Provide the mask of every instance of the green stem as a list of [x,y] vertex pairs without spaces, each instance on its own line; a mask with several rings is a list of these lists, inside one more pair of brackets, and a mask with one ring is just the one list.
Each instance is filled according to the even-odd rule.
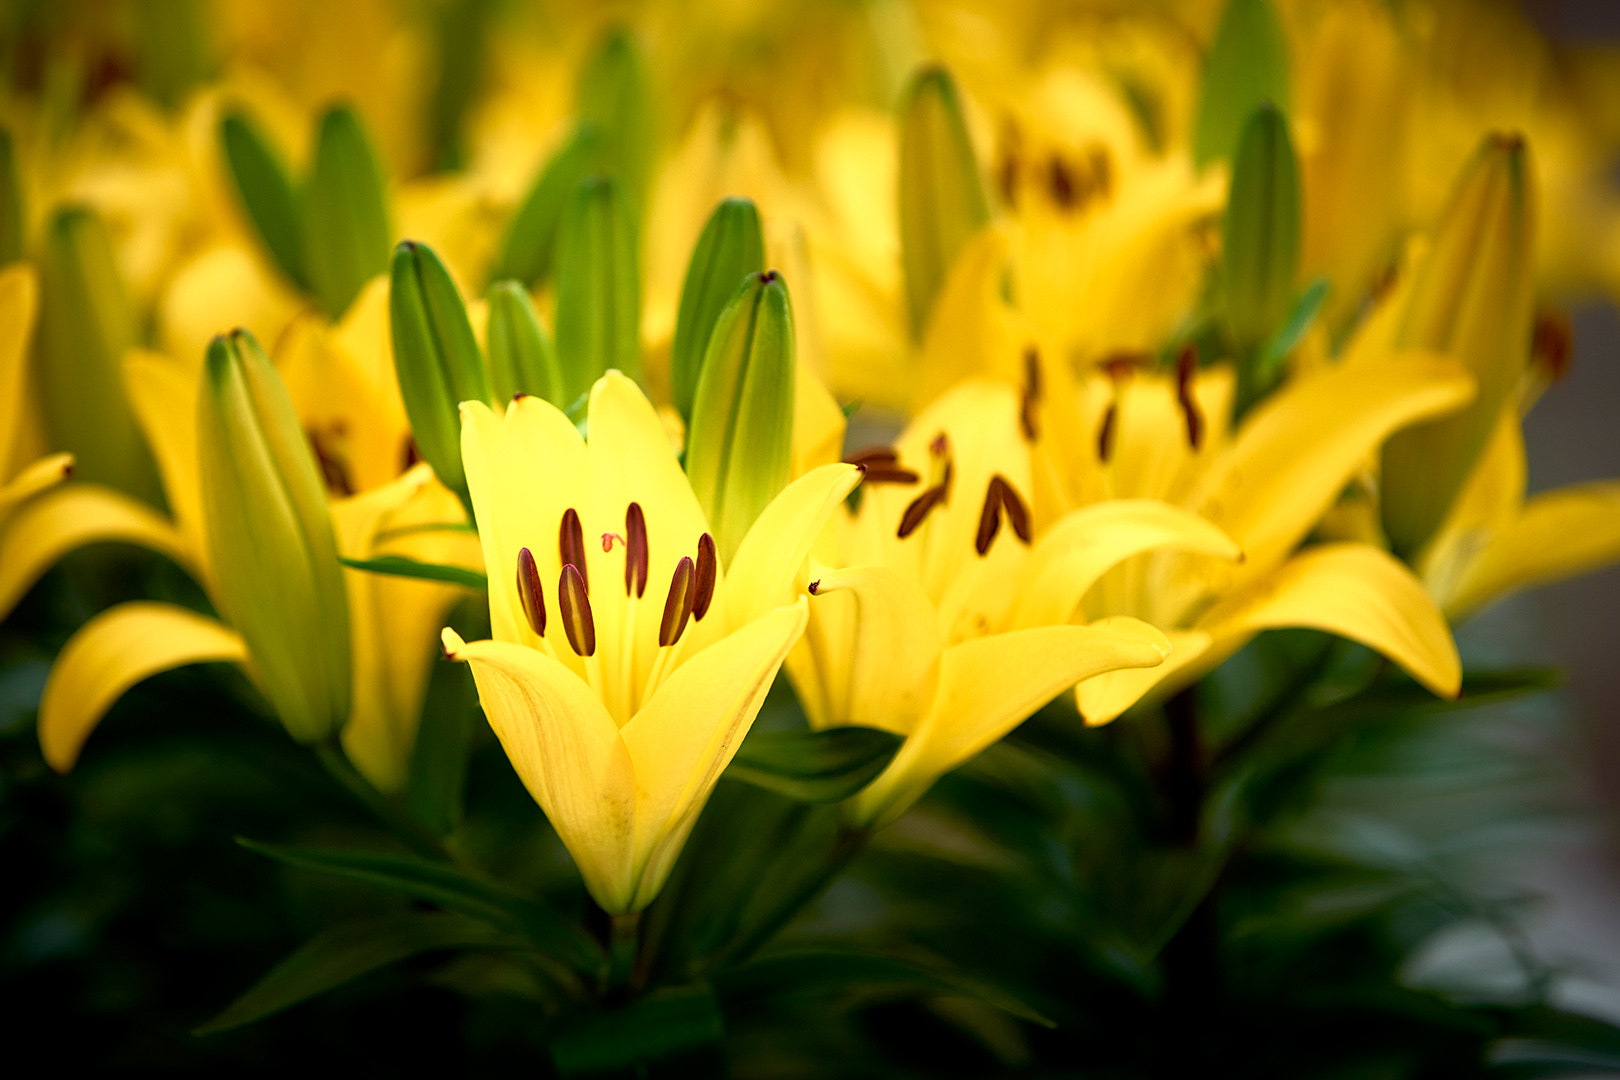
[[316,756],[334,779],[383,824],[388,827],[417,854],[437,860],[456,861],[440,842],[418,823],[403,813],[356,770],[343,752],[336,739],[315,744]]

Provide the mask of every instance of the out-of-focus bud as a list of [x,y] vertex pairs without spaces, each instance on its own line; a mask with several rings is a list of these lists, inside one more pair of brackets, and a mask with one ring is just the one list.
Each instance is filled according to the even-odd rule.
[[931,66],[915,76],[902,102],[899,174],[899,215],[903,270],[913,337],[921,339],[934,300],[959,254],[972,236],[989,221],[989,206],[980,171],[966,127],[955,83],[945,69]]
[[1194,157],[1199,167],[1233,154],[1247,121],[1266,102],[1286,111],[1289,99],[1287,44],[1282,27],[1269,0],[1230,0],[1224,11],[1205,62],[1194,130]]
[[212,7],[201,0],[140,0],[130,21],[136,52],[136,68],[142,88],[157,101],[172,109],[181,105],[187,93],[206,79],[211,65],[209,23]]
[[563,376],[562,399],[564,409],[585,394],[604,372],[614,367],[633,378],[640,378],[640,285],[636,236],[630,212],[617,180],[593,176],[579,185],[565,212],[558,237],[556,299],[556,344]]
[[1265,390],[1268,373],[1255,370],[1264,360],[1258,347],[1281,327],[1291,308],[1300,255],[1301,213],[1299,168],[1284,116],[1273,106],[1265,105],[1252,116],[1244,130],[1234,163],[1230,194],[1223,227],[1222,282],[1226,328],[1241,363],[1240,409]]
[[291,176],[278,155],[256,126],[243,112],[232,112],[221,121],[220,136],[225,158],[246,215],[263,244],[286,277],[306,292],[312,288],[305,270],[304,241],[297,196]]
[[690,421],[693,399],[707,346],[717,320],[746,275],[763,271],[765,256],[760,216],[752,200],[730,197],[716,206],[694,248],[684,282],[671,352],[671,401],[684,419]]
[[240,330],[214,339],[208,350],[198,416],[198,445],[205,528],[215,596],[222,613],[246,640],[257,680],[289,732],[300,742],[315,743],[334,735],[348,718],[350,698],[350,638],[347,600],[323,484],[285,387],[250,333]]
[[629,31],[620,28],[609,31],[593,56],[581,71],[576,88],[575,111],[581,119],[601,132],[602,168],[620,180],[633,212],[639,209],[650,173],[652,148],[656,145],[653,130],[653,110],[649,79],[641,49]]
[[513,278],[532,287],[548,278],[552,270],[559,223],[569,200],[584,179],[600,169],[601,155],[600,138],[593,126],[581,125],[543,168],[510,222],[492,275],[494,279]]
[[105,227],[91,210],[72,207],[57,214],[49,225],[42,263],[42,302],[39,338],[41,382],[52,443],[75,454],[77,477],[113,486],[161,506],[156,470],[126,399],[121,367],[125,351],[136,343],[135,319]]
[[0,266],[8,265],[23,256],[23,216],[21,184],[16,162],[13,139],[8,129],[0,128]]
[[326,112],[320,122],[314,159],[303,197],[303,246],[305,269],[312,290],[333,318],[343,313],[368,280],[388,269],[390,237],[384,178],[380,163],[355,111],[341,105]]
[[495,282],[488,294],[489,311],[487,337],[492,387],[497,402],[504,404],[520,393],[541,397],[564,409],[570,403],[559,400],[563,380],[554,346],[528,294],[517,281]]
[[466,498],[467,486],[461,459],[459,403],[471,400],[493,403],[487,371],[461,297],[443,264],[426,244],[406,240],[397,246],[392,259],[390,287],[390,322],[396,374],[417,447],[446,487]]
[[707,348],[697,386],[688,434],[685,469],[718,543],[723,563],[728,563],[756,518],[788,481],[791,457],[795,393],[795,338],[791,304],[786,284],[775,271],[748,275],[718,319]]
[[1534,315],[1535,182],[1529,149],[1519,136],[1491,135],[1467,165],[1436,228],[1430,250],[1417,271],[1396,337],[1397,345],[1448,353],[1464,364],[1477,381],[1477,395],[1467,408],[1440,420],[1399,432],[1384,445],[1381,490],[1384,527],[1396,552],[1412,556],[1440,525],[1522,380],[1532,344]]

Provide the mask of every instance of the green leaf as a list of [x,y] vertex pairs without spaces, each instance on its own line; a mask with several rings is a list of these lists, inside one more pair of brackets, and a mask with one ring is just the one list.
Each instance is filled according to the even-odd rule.
[[640,279],[635,228],[619,182],[608,178],[592,177],[580,183],[563,215],[557,247],[556,343],[565,379],[560,399],[570,401],[587,392],[604,372],[614,367],[634,379],[640,377]]
[[382,167],[354,109],[338,105],[321,117],[313,163],[303,194],[303,211],[305,268],[313,291],[333,319],[341,315],[370,278],[387,271],[391,236]]
[[806,802],[835,802],[855,795],[885,769],[904,741],[903,737],[887,731],[862,727],[843,727],[817,731],[755,732],[745,739],[724,775]]
[[563,381],[556,350],[527,291],[515,280],[497,281],[489,290],[487,341],[493,389],[498,403],[508,403],[518,393],[533,395],[560,406],[560,391]]
[[[661,990],[619,1009],[584,1014],[553,1038],[549,1048],[553,1063],[563,1077],[585,1077],[661,1064],[684,1075],[720,1075],[724,1067],[719,1061],[709,1062],[703,1051],[713,1047],[715,1058],[724,1035],[724,1020],[712,989],[696,986]],[[706,1060],[692,1060],[695,1054]]]
[[[468,760],[472,749],[472,734],[482,717],[470,668],[466,664],[444,663],[432,665],[408,772],[405,800],[411,814],[437,836],[445,836],[461,825]],[[482,596],[468,596],[459,604],[448,621],[469,641],[489,636],[487,602]]]
[[308,291],[311,287],[305,268],[301,219],[297,196],[292,178],[272,146],[244,112],[232,111],[221,122],[220,137],[226,161],[244,210],[257,235],[283,274],[301,289]]
[[14,142],[10,130],[0,126],[0,266],[5,266],[21,258],[24,248],[22,191],[15,155]]
[[[1269,103],[1262,105],[1246,122],[1233,166],[1231,189],[1223,225],[1222,284],[1227,331],[1240,354],[1252,355],[1287,316],[1300,258],[1302,221],[1299,168],[1284,115]],[[1254,385],[1254,371],[1244,371],[1256,393],[1266,388]]]
[[487,576],[481,572],[453,565],[422,562],[398,555],[385,555],[367,560],[340,557],[340,563],[354,569],[390,576],[407,577],[459,585],[469,589],[487,591],[488,583]]
[[1300,294],[1282,327],[1274,334],[1262,353],[1262,373],[1274,376],[1283,362],[1299,344],[1318,318],[1330,289],[1330,281],[1325,278],[1317,278]]
[[684,281],[670,358],[672,402],[684,420],[690,421],[694,398],[708,342],[719,317],[747,275],[765,270],[765,256],[761,222],[753,201],[743,198],[727,198],[714,209],[695,245]]
[[568,201],[584,179],[600,167],[601,139],[595,128],[587,124],[579,126],[540,172],[510,222],[491,279],[512,278],[532,287],[546,280],[552,272],[559,226]]
[[266,844],[238,837],[241,846],[293,867],[380,886],[527,937],[544,951],[580,971],[593,973],[603,960],[600,949],[585,932],[550,909],[448,865],[411,856],[367,850],[327,849]]
[[1262,105],[1268,102],[1286,111],[1289,102],[1287,48],[1283,30],[1268,0],[1230,0],[1219,24],[1204,67],[1194,133],[1194,159],[1200,167],[1233,154],[1245,121]]
[[631,33],[623,28],[609,31],[580,74],[576,87],[575,114],[602,133],[603,167],[621,182],[635,219],[642,204],[655,147],[652,99],[648,74],[642,52]]
[[449,914],[417,912],[335,927],[320,933],[282,961],[227,1008],[192,1033],[201,1037],[250,1024],[342,985],[358,977],[420,953],[451,948],[520,946],[520,942],[484,923]]

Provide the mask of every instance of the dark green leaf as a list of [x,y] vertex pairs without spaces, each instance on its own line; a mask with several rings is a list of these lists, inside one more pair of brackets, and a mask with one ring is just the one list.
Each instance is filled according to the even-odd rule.
[[194,1031],[195,1035],[208,1035],[253,1023],[298,1003],[331,990],[362,975],[420,953],[450,948],[515,946],[523,944],[485,923],[443,913],[415,912],[362,923],[339,926],[320,933],[270,970],[263,978],[217,1016]]
[[[432,667],[412,754],[406,790],[406,803],[412,815],[436,835],[446,836],[461,824],[467,768],[475,725],[480,721],[476,692],[469,666],[458,663],[439,663]],[[469,640],[488,635],[487,604],[483,597],[469,596],[459,605],[450,622]]]
[[878,729],[859,727],[843,727],[817,731],[754,732],[743,743],[724,775],[806,802],[834,802],[853,796],[879,775],[894,757],[904,740],[902,736]]
[[742,198],[728,198],[714,209],[695,245],[684,281],[670,358],[672,402],[683,418],[689,420],[704,356],[716,322],[747,274],[764,271],[764,243],[758,211],[752,201]]
[[583,1014],[574,1024],[554,1037],[549,1048],[554,1065],[564,1077],[580,1077],[608,1073],[661,1063],[676,1067],[676,1057],[690,1075],[715,1075],[713,1063],[703,1069],[689,1057],[719,1043],[724,1035],[724,1021],[713,991],[706,987],[682,987],[657,992],[617,1010]]
[[1194,134],[1194,155],[1199,167],[1232,155],[1245,121],[1262,105],[1268,102],[1285,111],[1288,106],[1287,44],[1281,26],[1268,0],[1230,0],[1219,24],[1204,66]]
[[1274,374],[1303,339],[1318,318],[1330,288],[1330,281],[1325,278],[1318,278],[1309,284],[1299,296],[1285,322],[1266,345],[1261,362],[1268,373]]
[[512,278],[531,286],[541,283],[551,275],[559,226],[568,201],[583,180],[600,166],[601,139],[593,126],[581,125],[541,170],[510,222],[492,275],[493,279]]
[[321,119],[312,167],[303,194],[304,260],[311,289],[334,318],[342,314],[369,279],[388,270],[391,241],[383,169],[354,109],[341,105],[326,112]]
[[276,152],[248,116],[240,112],[231,112],[221,123],[220,136],[226,160],[244,209],[259,238],[283,274],[302,290],[311,288],[304,265],[303,236],[297,197],[292,179]]
[[[1299,168],[1285,118],[1271,103],[1263,104],[1245,124],[1233,166],[1231,187],[1223,228],[1221,272],[1227,330],[1240,354],[1252,355],[1287,316],[1300,257],[1302,224]],[[1256,371],[1243,371],[1251,393],[1267,389],[1256,381]]]
[[370,560],[340,558],[343,565],[359,570],[390,576],[396,576],[443,582],[487,592],[488,584],[487,576],[481,572],[457,566],[421,562],[397,555],[384,555]]
[[526,936],[547,953],[580,971],[594,971],[602,959],[601,952],[584,931],[549,909],[449,865],[406,855],[364,850],[326,849],[265,844],[241,838],[237,842],[250,850],[298,868],[377,885]]

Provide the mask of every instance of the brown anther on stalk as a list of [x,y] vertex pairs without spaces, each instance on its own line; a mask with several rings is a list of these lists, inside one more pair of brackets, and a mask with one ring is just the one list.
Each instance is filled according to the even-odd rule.
[[943,501],[945,493],[944,485],[937,485],[927,489],[920,495],[909,503],[902,515],[897,532],[898,539],[905,539],[917,529],[936,505]]
[[898,464],[898,454],[892,447],[877,445],[864,448],[848,455],[843,459],[844,463],[868,468],[877,467],[890,467]]
[[863,470],[863,484],[892,484],[907,485],[916,483],[921,479],[915,471],[899,467],[888,467],[866,466]]
[[511,399],[512,403],[516,403],[524,399],[529,396],[526,392],[520,391],[515,391]]
[[658,641],[661,648],[674,645],[682,635],[688,619],[694,612],[694,586],[695,570],[693,560],[687,556],[682,556],[673,573],[660,625]]
[[1031,542],[1031,533],[1029,511],[1010,482],[998,474],[991,481],[992,489],[998,485],[1002,506],[1015,535],[1026,545]]
[[1062,209],[1071,210],[1077,201],[1077,194],[1075,182],[1067,166],[1060,156],[1054,155],[1050,160],[1048,168],[1048,186],[1054,202]]
[[809,582],[807,590],[810,595],[814,596],[819,594],[820,584],[819,579]]
[[1001,481],[999,476],[994,476],[989,483],[977,527],[974,544],[977,554],[982,557],[987,554],[1000,528],[1001,511],[1003,502],[999,490]]
[[1113,450],[1117,413],[1117,403],[1111,402],[1104,415],[1098,435],[1098,457],[1100,462],[1106,463],[1110,460]]
[[1020,406],[1020,425],[1026,441],[1034,442],[1038,436],[1037,417],[1037,408],[1041,399],[1042,388],[1038,352],[1035,346],[1029,345],[1023,354],[1024,366],[1024,383]]
[[942,430],[929,442],[929,452],[936,457],[943,457],[949,454],[950,446],[947,434]]
[[1120,382],[1138,370],[1150,366],[1151,358],[1145,353],[1137,351],[1120,351],[1108,355],[1102,360],[1100,365],[1114,382]]
[[1573,353],[1573,331],[1567,314],[1559,309],[1545,309],[1537,313],[1532,337],[1531,356],[1532,363],[1547,382],[1554,383],[1562,380],[1570,369]]
[[937,485],[941,492],[941,499],[947,503],[950,497],[954,476],[954,463],[947,459],[940,483]]
[[649,559],[648,541],[644,513],[638,502],[632,502],[627,506],[625,528],[626,553],[625,564],[625,588],[627,596],[633,595],[638,598],[644,595],[647,583]]
[[899,465],[897,453],[891,447],[873,446],[856,452],[846,457],[843,462],[863,469],[863,483],[870,484],[892,483],[897,484],[910,484],[919,481],[918,473]]
[[1186,344],[1180,351],[1177,362],[1177,400],[1185,416],[1188,444],[1195,451],[1200,449],[1204,425],[1202,415],[1193,391],[1193,383],[1197,368],[1197,350],[1192,344]]
[[536,635],[544,637],[546,625],[546,610],[536,562],[529,548],[523,546],[518,553],[516,571],[516,582],[523,612],[531,628]]
[[559,527],[559,550],[561,564],[574,566],[581,582],[588,592],[589,585],[582,526],[576,510],[571,507],[564,512]]
[[563,565],[558,588],[558,599],[566,635],[570,645],[578,656],[593,657],[596,648],[594,621],[585,582],[575,564],[570,563]]
[[701,535],[698,543],[693,592],[692,614],[696,621],[701,621],[709,611],[717,585],[718,569],[716,545],[711,535],[706,532]]

